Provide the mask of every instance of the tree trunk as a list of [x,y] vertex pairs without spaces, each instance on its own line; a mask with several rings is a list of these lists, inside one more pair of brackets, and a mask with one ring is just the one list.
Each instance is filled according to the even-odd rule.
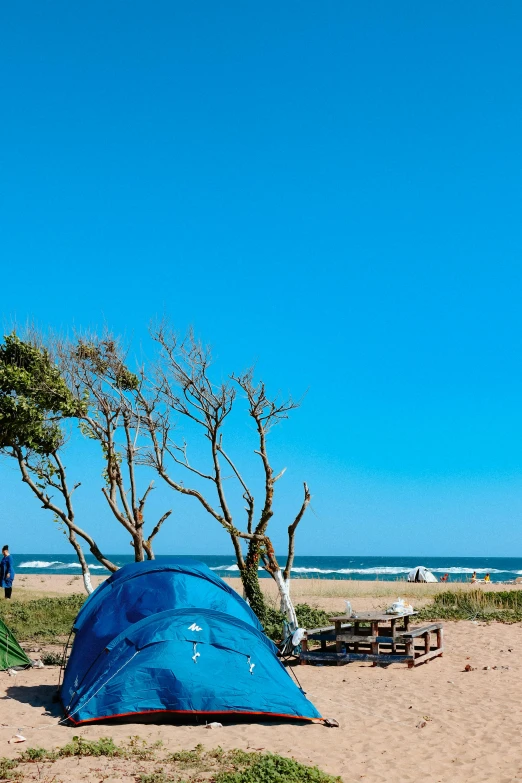
[[[266,602],[262,592],[259,579],[258,566],[261,555],[259,542],[251,539],[244,567],[241,571],[241,577],[245,596],[261,623],[264,623],[267,609]],[[280,610],[284,615],[289,625],[289,629],[292,633],[299,627],[295,610],[290,594],[290,578],[286,579],[276,559],[271,543],[267,541],[265,559],[265,568],[276,583],[280,599]]]
[[266,602],[260,587],[258,570],[259,558],[259,545],[254,547],[250,546],[244,566],[240,571],[245,596],[250,606],[257,616],[260,622],[264,624],[266,617],[267,609]]
[[88,565],[85,570],[82,569],[82,573],[83,577],[84,587],[88,595],[92,594],[94,591],[91,581],[90,577],[90,573]]
[[286,616],[289,626],[290,631],[293,632],[298,628],[298,622],[294,606],[290,596],[290,579],[284,579],[281,569],[277,569],[274,573],[271,574],[278,587],[280,598],[280,608],[282,613]]
[[77,540],[74,532],[69,526],[69,540],[77,555],[81,567],[85,591],[89,595],[93,593],[94,589],[92,586],[89,567],[86,560],[81,546]]
[[137,533],[134,537],[133,543],[133,547],[135,551],[135,562],[143,562],[145,559],[145,552],[143,544],[143,539],[141,534]]

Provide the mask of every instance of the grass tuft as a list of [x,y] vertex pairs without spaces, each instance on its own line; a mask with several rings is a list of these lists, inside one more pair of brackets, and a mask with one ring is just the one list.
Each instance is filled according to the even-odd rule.
[[115,757],[121,757],[127,755],[125,750],[115,744],[112,738],[104,737],[97,740],[87,740],[75,735],[70,743],[67,744],[58,751],[59,757],[70,757],[75,756],[84,757],[89,756],[98,757],[102,756]]
[[20,774],[15,770],[19,763],[15,760],[12,760],[1,756],[0,761],[0,780],[15,780]]
[[181,764],[183,766],[192,766],[200,763],[204,750],[203,744],[199,744],[192,750],[185,750],[174,752],[168,755],[166,760],[170,762]]
[[116,745],[112,738],[105,737],[93,741],[84,739],[78,736],[74,736],[72,740],[61,748],[56,750],[49,750],[42,748],[34,748],[30,747],[20,754],[19,762],[55,761],[61,758],[74,757],[128,757],[129,751],[125,748]]
[[436,620],[440,619],[453,620],[466,620],[475,619],[487,622],[494,621],[509,623],[520,622],[522,618],[522,591],[494,591],[489,592],[479,589],[471,591],[446,591],[435,596],[432,603],[420,610],[418,620]]
[[21,753],[19,761],[26,762],[52,761],[56,760],[57,756],[55,751],[51,751],[40,747],[30,747]]

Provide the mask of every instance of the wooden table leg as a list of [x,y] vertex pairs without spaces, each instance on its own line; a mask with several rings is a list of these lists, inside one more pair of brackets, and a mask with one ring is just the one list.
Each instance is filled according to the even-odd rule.
[[[405,648],[405,652],[407,656],[411,656],[411,660],[407,662],[410,669],[414,666],[415,654],[415,645],[414,640],[410,639],[410,640],[406,642]],[[410,619],[410,615],[404,615],[404,629],[407,633],[409,629]]]
[[[395,640],[396,632],[396,627],[397,619],[392,619],[391,622],[391,635],[394,640]],[[396,653],[397,649],[396,646],[395,641],[394,641],[391,646],[392,653]]]
[[443,644],[443,630],[444,629],[440,628],[436,630],[436,638],[437,648],[442,651],[441,652],[441,656],[442,656]]
[[[343,653],[343,643],[338,637],[341,633],[342,625],[340,621],[335,621],[335,626],[336,648],[336,653]],[[342,662],[338,659],[337,664],[338,666],[342,665]]]
[[[308,650],[308,642],[306,638],[304,638],[301,642],[301,652],[307,652]],[[300,665],[306,665],[307,661],[300,657]]]
[[[371,622],[371,635],[378,638],[379,630],[379,622]],[[379,655],[380,650],[378,641],[371,643],[371,650],[373,655]],[[377,661],[373,661],[373,666],[377,665]]]
[[408,660],[408,667],[411,668],[416,664],[414,664],[415,656],[415,651],[414,642],[411,638],[410,640],[406,641],[405,647],[405,651],[406,655],[410,657],[410,660]]

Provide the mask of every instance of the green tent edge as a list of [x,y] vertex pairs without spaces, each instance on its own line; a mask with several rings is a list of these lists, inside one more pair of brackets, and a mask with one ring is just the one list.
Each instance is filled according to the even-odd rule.
[[32,666],[32,662],[24,651],[7,625],[0,619],[0,670],[3,671],[10,668],[17,667],[25,667]]

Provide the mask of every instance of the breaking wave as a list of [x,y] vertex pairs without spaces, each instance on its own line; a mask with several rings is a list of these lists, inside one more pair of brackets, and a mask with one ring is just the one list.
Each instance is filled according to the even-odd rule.
[[[381,566],[383,567],[360,568],[328,569],[301,567],[292,567],[291,572],[297,574],[322,574],[326,575],[330,574],[393,575],[408,574],[415,567],[407,566]],[[445,568],[427,568],[434,573],[464,574],[481,573],[505,573],[522,574],[522,571],[503,571],[498,569],[490,568],[454,567],[449,567]],[[228,565],[213,567],[210,570],[219,571],[236,572],[240,570],[236,564],[228,566]],[[265,570],[260,566],[258,570]]]
[[[293,565],[292,574],[294,579],[351,579],[365,580],[380,579],[386,581],[406,578],[409,572],[416,566],[424,565],[438,577],[447,572],[456,581],[469,579],[474,570],[481,579],[487,571],[495,581],[513,579],[518,576],[522,576],[522,558],[507,559],[503,569],[501,559],[493,559],[489,567],[477,558],[476,567],[470,557],[459,562],[456,558],[448,558],[452,565],[443,566],[444,558],[434,558],[430,567],[428,556],[425,561],[421,558],[413,565],[413,557],[408,565],[399,563],[403,559],[398,557],[394,564],[392,557],[379,564],[378,559],[352,558],[312,558],[308,560],[303,557],[297,559],[298,565]],[[20,573],[60,574],[81,573],[81,565],[71,556],[63,555],[64,560],[56,559],[51,555],[36,555],[28,554],[17,567]],[[212,570],[221,576],[239,576],[239,568],[232,558],[221,557],[221,564],[209,566]],[[129,555],[115,555],[112,559],[118,566],[134,561]],[[98,563],[89,563],[90,570],[94,573],[98,572],[109,573],[105,567]],[[258,569],[261,577],[268,576],[261,564]],[[285,562],[282,557],[280,566],[284,567]],[[167,559],[166,555],[157,560]],[[197,559],[206,560],[202,557]]]
[[[61,561],[29,561],[21,563],[17,568],[46,569],[55,570],[67,568],[75,568],[80,569],[81,567],[79,563],[65,563]],[[107,570],[103,565],[93,564],[89,564],[89,569],[98,569]]]

